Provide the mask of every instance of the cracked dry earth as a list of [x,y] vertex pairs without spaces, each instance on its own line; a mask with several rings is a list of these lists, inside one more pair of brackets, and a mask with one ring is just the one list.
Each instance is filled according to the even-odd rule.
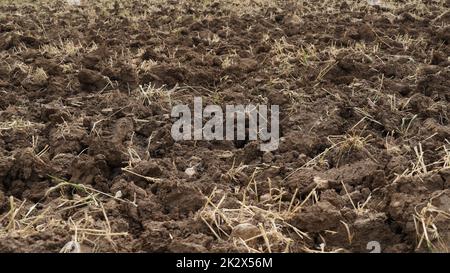
[[[384,252],[448,252],[450,244],[450,169],[449,80],[450,1],[411,1],[350,1],[146,1],[128,0],[124,1],[87,1],[75,6],[62,1],[0,1],[0,252],[369,252],[374,244]],[[170,132],[174,120],[170,117],[171,107],[177,104],[192,104],[194,96],[201,96],[205,104],[275,104],[280,106],[280,145],[277,151],[261,153],[258,141],[173,141]]]

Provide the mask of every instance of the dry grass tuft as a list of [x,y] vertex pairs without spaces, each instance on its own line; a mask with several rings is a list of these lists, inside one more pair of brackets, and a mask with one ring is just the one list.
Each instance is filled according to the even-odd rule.
[[48,231],[62,230],[66,233],[72,234],[72,238],[61,250],[61,252],[91,252],[103,251],[99,247],[104,247],[105,243],[109,244],[111,249],[115,251],[120,251],[115,239],[119,237],[129,236],[127,232],[120,232],[114,231],[112,227],[105,209],[105,205],[108,201],[113,200],[120,202],[128,203],[135,205],[133,202],[110,195],[86,186],[65,181],[52,177],[58,184],[48,189],[44,198],[59,192],[59,197],[55,198],[48,202],[43,203],[39,202],[34,204],[26,200],[20,201],[11,196],[9,199],[9,209],[5,214],[0,217],[0,238],[5,238],[11,236],[18,236],[24,238]]
[[[255,178],[259,168],[256,168],[251,177],[247,186],[239,190],[242,199],[237,202],[238,208],[228,208],[223,205],[232,197],[215,188],[210,195],[206,197],[206,203],[202,210],[198,212],[197,216],[206,224],[217,239],[231,242],[238,249],[244,249],[249,252],[254,253],[291,252],[293,246],[296,250],[311,251],[305,244],[299,243],[310,239],[308,235],[297,228],[289,224],[289,220],[300,211],[305,202],[314,196],[313,192],[302,202],[296,200],[297,192],[292,196],[291,202],[286,202],[282,200],[287,192],[282,188],[273,187],[270,179],[268,179],[269,192],[259,197],[258,188],[258,183]],[[240,167],[233,168],[233,174],[238,169],[243,167],[241,164]],[[241,230],[245,227],[245,231]]]
[[[442,192],[430,199],[424,207],[419,210],[417,208],[413,218],[417,235],[418,241],[416,249],[419,249],[425,244],[429,251],[434,252],[441,252],[446,253],[450,252],[448,241],[450,238],[448,238],[448,230],[445,230],[445,227],[448,227],[448,223],[450,220],[450,211],[445,211],[437,207],[432,204],[433,200],[438,197],[442,194]],[[441,236],[442,231],[446,237]]]

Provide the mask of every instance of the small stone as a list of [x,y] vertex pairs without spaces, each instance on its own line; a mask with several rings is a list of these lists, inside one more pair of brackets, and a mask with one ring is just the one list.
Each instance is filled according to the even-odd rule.
[[81,247],[79,243],[75,241],[68,241],[70,242],[66,243],[60,251],[60,253],[81,253]]
[[272,199],[272,196],[268,193],[265,194],[261,196],[260,197],[260,201],[262,202],[266,202]]
[[113,112],[113,108],[105,108],[101,110],[102,113],[107,114]]
[[186,169],[185,172],[189,177],[191,177],[195,175],[197,173],[194,167],[190,167]]
[[114,196],[116,198],[122,198],[123,195],[122,190],[121,192],[120,190],[116,192]]
[[222,159],[230,158],[234,156],[233,152],[229,151],[225,151],[217,156]]
[[329,185],[328,180],[320,178],[320,177],[317,176],[313,178],[313,180],[317,187],[317,189],[322,189],[320,190],[327,189],[329,188]]
[[243,223],[234,227],[231,235],[236,238],[240,238],[244,240],[247,240],[255,237],[261,234],[261,232],[258,227],[252,224],[248,223]]

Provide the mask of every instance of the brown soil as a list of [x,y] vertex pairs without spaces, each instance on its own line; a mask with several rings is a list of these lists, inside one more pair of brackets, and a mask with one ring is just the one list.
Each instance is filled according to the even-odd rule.
[[[326,251],[368,252],[369,241],[378,241],[383,252],[438,252],[450,250],[450,92],[449,1],[382,1],[384,6],[371,6],[363,1],[147,1],[93,1],[80,6],[69,6],[63,1],[48,1],[38,5],[0,0],[0,252],[46,252],[73,251],[66,243],[79,243],[82,252],[102,251],[137,252],[303,252]],[[281,140],[279,150],[267,153],[259,152],[258,142],[196,141],[174,142],[171,136],[171,106],[178,103],[191,104],[194,96],[202,96],[204,103],[220,105],[258,103],[279,104],[281,112]]]

